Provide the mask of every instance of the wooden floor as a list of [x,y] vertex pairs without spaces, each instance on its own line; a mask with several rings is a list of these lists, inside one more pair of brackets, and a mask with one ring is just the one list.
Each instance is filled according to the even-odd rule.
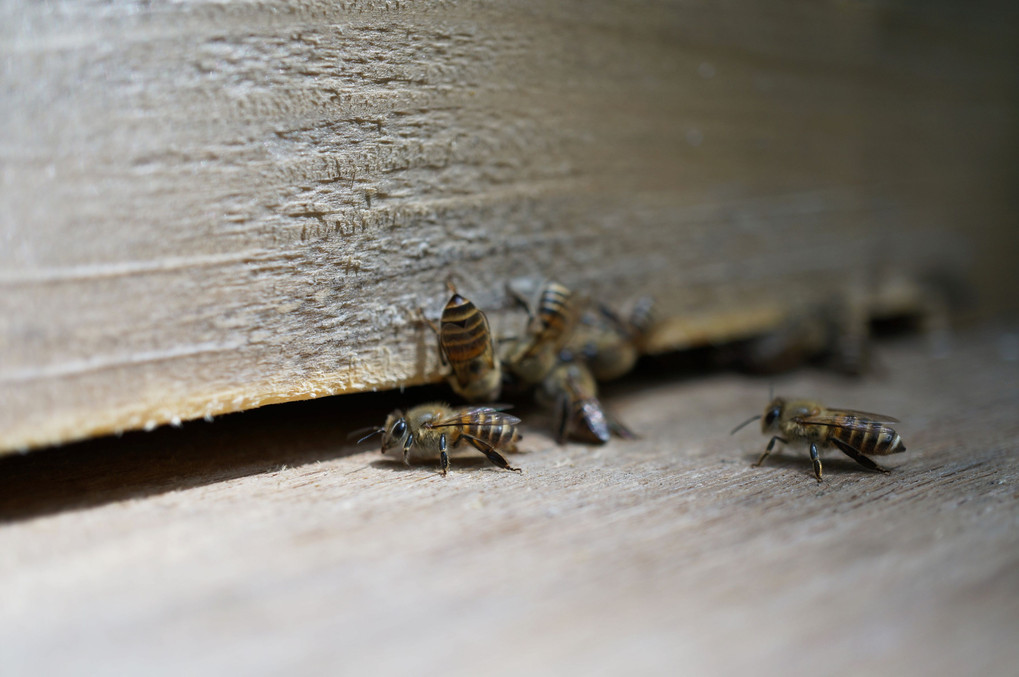
[[445,480],[428,467],[404,468],[345,440],[352,428],[380,422],[388,408],[429,395],[420,391],[284,405],[216,420],[0,460],[0,664],[5,675],[102,672],[133,674],[496,674],[1013,675],[1019,662],[1019,334],[1015,329],[988,328],[957,337],[947,356],[936,357],[921,338],[900,339],[880,345],[881,374],[859,382],[808,370],[774,380],[776,392],[899,416],[907,453],[891,460],[891,475],[868,474],[842,458],[828,457],[825,484],[817,485],[802,448],[775,456],[762,468],[750,468],[765,440],[752,426],[731,437],[730,428],[765,405],[770,381],[688,368],[678,360],[653,365],[608,392],[604,401],[643,437],[598,448],[552,444],[532,415],[516,475],[465,458]]

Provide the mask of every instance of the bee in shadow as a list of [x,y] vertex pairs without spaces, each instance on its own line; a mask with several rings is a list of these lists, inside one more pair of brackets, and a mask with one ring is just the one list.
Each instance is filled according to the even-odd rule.
[[362,438],[359,442],[376,434],[381,434],[381,453],[403,460],[408,466],[412,459],[440,459],[440,471],[444,477],[450,468],[450,454],[459,445],[465,441],[480,451],[495,465],[506,470],[520,472],[519,468],[510,466],[500,451],[515,452],[520,438],[518,430],[519,419],[491,406],[468,407],[456,408],[442,403],[434,402],[416,406],[405,413],[398,409],[389,415],[383,427]]

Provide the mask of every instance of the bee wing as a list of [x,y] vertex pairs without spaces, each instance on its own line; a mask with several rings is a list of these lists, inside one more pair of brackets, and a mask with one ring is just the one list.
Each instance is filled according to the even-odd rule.
[[901,422],[896,418],[883,414],[847,409],[827,409],[827,415],[845,415],[853,416],[861,420],[867,420],[873,423],[896,423]]
[[[582,404],[579,418],[590,437],[589,441],[599,443],[607,443],[611,438],[611,430],[609,422],[598,400],[596,399],[591,399],[586,401]],[[575,431],[582,432],[579,428],[579,426],[575,426]]]
[[503,413],[503,410],[510,407],[512,405],[500,404],[495,405],[481,406],[455,410],[445,417],[429,424],[427,427],[432,428],[458,426],[462,425],[462,418],[483,414],[490,417],[493,423],[516,425],[520,423],[520,419],[516,417]]
[[[850,430],[859,430],[865,432],[871,430],[874,424],[891,423],[899,422],[895,418],[881,415],[849,410],[829,410],[825,413],[811,416],[795,417],[793,420],[800,424],[828,426]],[[885,425],[880,427],[884,429]]]
[[487,413],[500,412],[512,409],[515,405],[508,403],[492,403],[459,410],[458,414],[469,413]]

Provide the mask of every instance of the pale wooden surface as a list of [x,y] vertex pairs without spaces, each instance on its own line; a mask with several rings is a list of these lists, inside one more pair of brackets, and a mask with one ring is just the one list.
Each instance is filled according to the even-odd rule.
[[410,319],[419,305],[438,313],[448,271],[461,273],[466,293],[504,320],[503,283],[514,274],[550,275],[618,304],[650,292],[669,323],[654,345],[664,349],[742,335],[774,323],[783,310],[849,284],[875,294],[931,267],[975,267],[987,290],[1015,277],[1005,252],[1015,244],[1013,185],[1016,129],[1015,16],[992,3],[953,10],[884,3],[622,2],[268,2],[8,0],[0,4],[0,365],[0,452],[330,394],[435,380],[435,350]]
[[689,371],[675,361],[653,367],[613,388],[605,402],[644,437],[599,448],[555,445],[529,421],[519,475],[465,462],[444,480],[430,468],[404,469],[343,441],[352,427],[377,420],[401,398],[373,394],[274,407],[221,420],[0,460],[0,510],[10,521],[0,528],[0,656],[5,675],[83,673],[100,666],[107,674],[514,674],[1013,675],[1019,656],[1019,363],[1017,328],[958,336],[948,358],[933,358],[920,338],[881,346],[885,374],[857,382],[809,371],[775,379],[777,391],[898,415],[908,452],[891,460],[889,476],[869,474],[830,456],[824,486],[816,485],[804,450],[777,456],[763,469],[750,468],[765,439],[752,429],[730,438],[728,430],[767,400],[768,381]]

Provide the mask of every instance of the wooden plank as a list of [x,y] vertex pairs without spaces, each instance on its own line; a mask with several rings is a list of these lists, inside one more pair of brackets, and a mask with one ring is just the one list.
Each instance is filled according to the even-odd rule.
[[[1015,133],[1014,17],[988,5],[956,18],[941,9],[771,3],[767,9],[664,2],[385,3],[377,2],[148,3],[14,0],[0,7],[0,168],[0,452],[236,411],[276,402],[435,381],[435,352],[411,315],[420,306],[437,313],[447,273],[456,272],[499,327],[513,326],[502,284],[516,274],[549,275],[617,304],[653,292],[663,318],[675,322],[654,344],[660,350],[756,332],[763,321],[849,284],[873,292],[932,268],[996,260],[1011,242],[1012,198],[1005,178],[1015,150],[1000,141]],[[984,287],[1001,289],[1000,273],[983,272]]]
[[825,484],[818,486],[803,448],[777,454],[762,468],[751,467],[766,439],[752,428],[730,437],[733,424],[764,407],[769,381],[689,373],[659,362],[610,389],[605,403],[641,433],[641,439],[598,447],[554,445],[533,413],[527,413],[520,475],[463,459],[444,480],[432,466],[405,468],[344,440],[351,430],[432,393],[383,394],[273,407],[204,423],[0,459],[0,629],[4,669],[9,674],[79,674],[96,666],[107,672],[171,674],[277,673],[478,674],[672,673],[678,665],[695,674],[1011,675],[1019,657],[1013,637],[1019,617],[1019,451],[1017,330],[958,335],[948,357],[935,358],[921,339],[881,347],[884,376],[855,382],[808,370],[774,379],[777,392],[895,414],[908,451],[887,461],[893,472],[877,476],[828,454]]

